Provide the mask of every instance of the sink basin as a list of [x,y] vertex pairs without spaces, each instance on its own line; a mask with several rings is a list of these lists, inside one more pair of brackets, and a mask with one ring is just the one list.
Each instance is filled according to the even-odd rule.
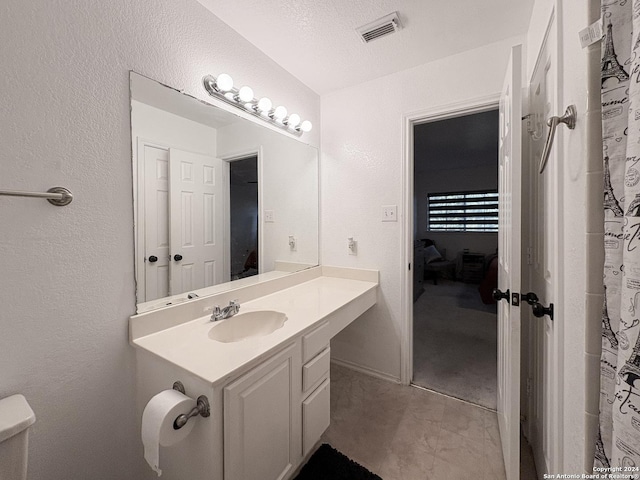
[[227,319],[217,322],[210,330],[208,336],[213,340],[224,343],[237,342],[249,338],[263,336],[267,335],[282,327],[287,319],[285,313],[274,311],[255,311],[251,312],[241,313]]

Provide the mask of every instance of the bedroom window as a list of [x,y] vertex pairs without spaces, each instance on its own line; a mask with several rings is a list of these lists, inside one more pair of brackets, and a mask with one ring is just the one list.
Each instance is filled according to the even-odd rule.
[[484,191],[439,193],[428,194],[427,223],[429,231],[481,232],[498,232],[498,194],[497,190]]

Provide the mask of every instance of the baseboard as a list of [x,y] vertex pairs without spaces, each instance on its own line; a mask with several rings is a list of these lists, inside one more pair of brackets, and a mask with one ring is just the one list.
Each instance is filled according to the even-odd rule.
[[401,382],[399,377],[396,377],[383,372],[351,362],[343,360],[332,358],[331,363],[351,369],[361,373],[394,383],[400,384]]

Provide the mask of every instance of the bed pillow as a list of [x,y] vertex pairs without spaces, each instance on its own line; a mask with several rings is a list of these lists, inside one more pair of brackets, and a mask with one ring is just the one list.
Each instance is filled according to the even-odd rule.
[[434,245],[431,245],[426,248],[424,252],[425,256],[425,263],[429,264],[430,263],[437,261],[443,260],[443,258]]

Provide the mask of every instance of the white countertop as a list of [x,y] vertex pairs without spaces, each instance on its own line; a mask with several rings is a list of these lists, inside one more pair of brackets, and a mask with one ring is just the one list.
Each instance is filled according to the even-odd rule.
[[[233,343],[222,343],[208,338],[209,330],[215,326],[208,315],[147,335],[132,339],[131,343],[136,347],[152,353],[176,365],[213,384],[225,379],[234,373],[277,350],[288,342],[326,320],[330,323],[332,336],[377,302],[377,272],[375,272],[376,281],[361,280],[364,276],[349,274],[348,269],[325,267],[325,274],[288,288],[242,303],[240,313],[261,310],[273,310],[285,313],[288,319],[281,328],[266,336],[249,338]],[[231,318],[225,321],[235,321]]]

